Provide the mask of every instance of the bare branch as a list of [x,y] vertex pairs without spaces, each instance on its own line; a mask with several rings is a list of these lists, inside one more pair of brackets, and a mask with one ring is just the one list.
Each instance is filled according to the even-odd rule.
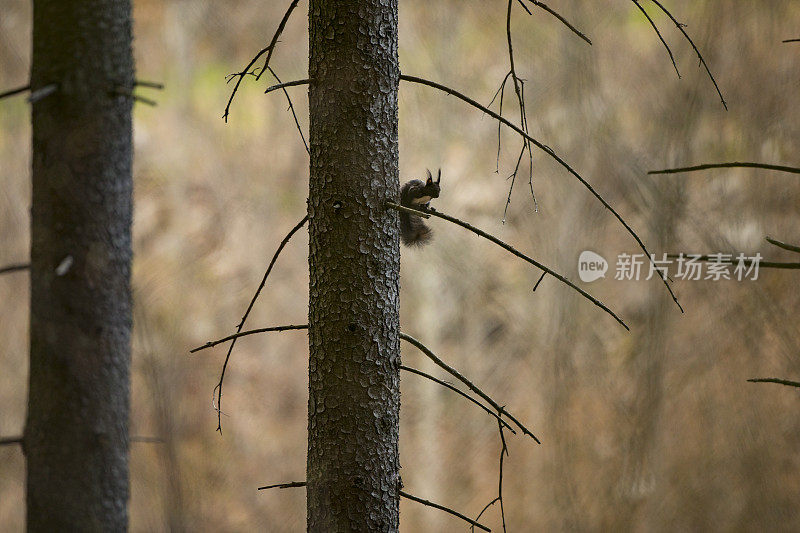
[[418,340],[404,333],[399,333],[400,338],[408,342],[417,348],[438,366],[463,383],[470,390],[479,396],[490,405],[499,413],[506,416],[517,425],[522,432],[532,438],[539,444],[541,444],[538,438],[512,415],[466,378],[439,358],[429,349]]
[[517,432],[506,422],[499,416],[482,404],[467,394],[450,384],[431,375],[416,369],[402,365],[401,364],[400,369],[422,376],[451,390],[462,396],[482,409],[492,416],[497,419],[498,423],[503,425],[514,434]]
[[[293,117],[298,131],[301,137],[301,139],[308,154],[310,155],[310,150],[304,135],[297,116],[290,96],[288,92],[284,86],[283,91],[288,102],[289,108]],[[279,84],[282,83],[280,79],[271,66],[267,66],[267,68]]]
[[[400,490],[398,492],[400,496],[405,498],[437,509],[446,512],[463,520],[474,526],[479,528],[490,533],[491,530],[476,521],[472,520],[460,513],[451,509],[427,500],[422,499]],[[307,482],[303,481],[298,481],[296,482],[291,482],[264,486],[257,489],[260,490],[266,490],[276,488],[282,489],[289,488],[296,488],[307,487]]]
[[4,99],[4,98],[16,95],[30,90],[30,85],[24,85],[26,86],[19,87],[0,93],[0,99]]
[[[510,128],[545,152],[578,180],[607,209],[611,212],[635,240],[648,258],[652,261],[652,256],[638,235],[609,203],[578,173],[549,147],[534,138],[519,127],[471,98],[447,86],[422,78],[401,74],[401,80],[423,85],[438,89],[448,94],[456,97],[468,104],[482,111]],[[683,313],[683,310],[667,280],[662,278],[662,281],[669,292],[673,300]]]
[[299,482],[291,482],[258,487],[257,491],[258,490],[266,490],[276,488],[284,489],[287,488],[294,488],[305,487],[308,485],[304,480]]
[[662,43],[666,50],[677,74],[678,78],[681,78],[681,75],[679,71],[672,51],[660,32],[657,26],[646,10],[644,8],[639,2],[638,0],[631,0],[646,18]]
[[771,238],[768,235],[766,238],[767,242],[776,246],[783,249],[797,253],[800,253],[800,246],[791,245]]
[[[240,322],[237,327],[237,334],[241,332],[246,320],[250,313],[257,299],[266,283],[268,277],[280,253],[291,238],[308,220],[308,215],[306,214],[301,221],[294,226],[284,238],[272,258],[258,288],[250,302]],[[215,388],[217,391],[217,404],[216,408],[218,416],[218,424],[217,431],[221,432],[221,421],[222,409],[221,402],[224,377],[226,369],[237,339],[233,337],[225,358],[219,381]]]
[[568,21],[556,11],[552,9],[542,2],[535,0],[527,0],[531,3],[544,10],[556,18],[569,29],[575,34],[583,40],[590,45],[592,45],[591,41],[584,33],[579,30]]
[[308,324],[303,324],[301,325],[289,325],[269,327],[254,329],[253,330],[241,331],[214,341],[210,341],[203,345],[192,349],[189,353],[195,353],[215,346],[222,343],[242,337],[260,333],[281,331],[300,330],[308,329]]
[[30,263],[20,263],[18,264],[12,264],[0,267],[0,275],[10,273],[22,271],[26,271],[30,269]]
[[264,92],[265,95],[273,91],[293,86],[305,85],[309,84],[309,79],[302,79],[300,80],[296,80],[288,82],[282,83],[268,87]]
[[55,93],[58,89],[58,84],[48,84],[38,89],[32,90],[31,93],[27,99],[29,103],[33,104]]
[[548,273],[544,272],[543,271],[540,277],[534,286],[532,292],[535,292],[539,285],[546,275]]
[[257,82],[263,73],[268,68],[274,49],[283,30],[292,12],[298,4],[299,0],[292,0],[277,28],[273,36],[269,45],[258,52],[242,71],[233,75],[238,77],[237,81],[227,103],[223,117],[226,122],[230,111],[230,107],[237,91],[242,81],[255,63],[262,55],[267,54],[264,65],[259,73],[256,77]]
[[15,445],[22,445],[24,440],[22,436],[14,436],[12,437],[0,437],[0,446]]
[[498,427],[501,444],[499,463],[498,497],[497,498],[500,504],[501,516],[503,531],[506,532],[506,525],[504,509],[503,492],[503,481],[504,461],[504,457],[508,455],[508,450],[507,445],[503,431],[503,428],[500,424]]
[[160,90],[164,89],[164,83],[155,82],[140,80],[135,80],[134,86],[138,86]]
[[748,379],[747,382],[758,383],[774,383],[783,385],[791,387],[800,388],[800,382],[792,381],[776,378],[755,378],[753,379]]
[[[731,257],[722,257],[715,255],[691,255],[695,260],[705,262],[710,262],[727,264],[731,264],[740,262],[748,266],[755,262],[751,259],[743,258],[741,260],[736,258],[731,253]],[[758,267],[761,268],[786,269],[800,269],[800,263],[794,262],[780,262],[758,261]],[[667,254],[667,259],[676,259],[682,256],[686,256],[689,254],[676,254]]]
[[723,163],[703,164],[700,165],[649,171],[648,174],[671,174],[721,168],[755,168],[789,173],[800,174],[800,168],[785,166],[760,163],[750,162],[727,162]]
[[[496,497],[486,505],[481,511],[478,515],[475,520],[480,520],[480,518],[484,513],[487,510],[495,503],[499,501],[499,497]],[[471,527],[471,531],[474,532],[474,527],[475,526]]]
[[705,69],[719,96],[722,104],[726,110],[728,109],[727,104],[716,81],[700,51],[685,30],[685,24],[680,23],[658,0],[650,0],[670,18],[689,43],[695,52],[700,62]]
[[440,510],[457,517],[466,522],[484,531],[491,532],[491,529],[468,517],[454,510],[439,504],[414,496],[401,490],[399,492],[400,496],[415,502]]
[[800,38],[794,38],[792,39],[787,39],[782,41],[782,43],[789,43],[800,42]]
[[[456,218],[450,216],[437,211],[427,211],[428,214],[448,221],[458,225],[498,245],[509,252],[542,270],[573,289],[587,299],[610,315],[627,330],[631,330],[624,321],[603,303],[592,296],[565,277],[539,262],[520,252],[500,239]],[[397,209],[401,206],[392,202],[386,202],[386,206],[392,208]],[[416,211],[406,207],[405,211]],[[427,212],[420,212],[415,213],[423,214]]]

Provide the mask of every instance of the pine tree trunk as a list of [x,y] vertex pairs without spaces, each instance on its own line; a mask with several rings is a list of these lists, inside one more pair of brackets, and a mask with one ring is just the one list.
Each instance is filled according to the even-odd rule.
[[33,50],[31,84],[33,90],[55,83],[58,91],[33,104],[33,124],[30,362],[29,403],[24,445],[27,461],[27,525],[29,531],[123,531],[127,530],[131,301],[130,281],[132,196],[131,98],[134,77],[131,44],[131,6],[129,0],[35,0],[33,14]]
[[398,21],[397,0],[311,0],[309,10],[310,26],[310,114],[311,166],[309,204],[310,266],[309,342],[310,346],[309,443],[307,465],[308,531],[397,531],[399,519],[399,470],[398,447],[399,425],[399,238],[396,212],[384,208],[384,200],[398,198],[398,119],[397,96],[399,73],[397,49]]

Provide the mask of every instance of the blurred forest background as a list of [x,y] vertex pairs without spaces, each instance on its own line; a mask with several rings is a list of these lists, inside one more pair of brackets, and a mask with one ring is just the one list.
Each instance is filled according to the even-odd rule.
[[[746,383],[750,377],[800,377],[800,328],[797,324],[800,273],[763,269],[757,281],[677,281],[674,287],[687,313],[682,316],[658,281],[613,281],[615,256],[639,251],[629,234],[577,182],[541,154],[535,154],[536,214],[524,177],[517,182],[505,226],[500,221],[520,140],[506,131],[499,175],[495,173],[497,123],[435,90],[404,84],[400,88],[401,178],[419,177],[426,167],[443,169],[443,194],[434,206],[486,229],[575,280],[578,254],[588,248],[610,259],[611,276],[585,287],[617,311],[633,328],[629,334],[601,311],[549,277],[532,293],[539,271],[457,227],[432,219],[436,240],[428,249],[403,251],[401,327],[460,369],[533,428],[544,444],[512,436],[505,474],[505,507],[510,530],[800,530],[800,406],[795,389]],[[307,413],[307,338],[302,331],[248,337],[237,343],[226,378],[223,435],[218,435],[211,397],[225,352],[224,347],[189,355],[188,349],[233,331],[279,241],[306,211],[308,159],[281,93],[262,95],[265,83],[244,82],[226,126],[221,117],[229,92],[224,75],[241,69],[270,38],[288,3],[247,0],[136,0],[134,16],[138,79],[165,82],[156,107],[135,106],[135,228],[132,434],[163,437],[162,444],[132,444],[132,531],[302,531],[305,526],[304,490],[257,492],[257,485],[304,479]],[[667,6],[685,24],[707,60],[730,106],[727,113],[689,46],[667,19],[643,1],[674,50],[683,78],[677,79],[664,48],[632,2],[561,0],[552,4],[594,40],[590,47],[541,10],[529,16],[515,5],[514,30],[517,70],[525,80],[531,132],[572,164],[621,212],[654,252],[743,252],[786,261],[790,255],[765,243],[764,236],[800,242],[800,183],[792,175],[737,169],[673,176],[647,176],[646,170],[706,162],[749,160],[798,166],[800,45],[780,41],[800,37],[800,4],[795,0],[669,0]],[[410,374],[402,374],[401,470],[406,490],[475,516],[496,494],[499,446],[496,425],[485,415],[449,391]],[[442,82],[488,103],[508,69],[504,2],[403,0],[400,7],[400,55],[402,71]],[[19,97],[0,102],[0,264],[27,260],[29,251],[30,107]],[[25,272],[0,278],[0,436],[21,434],[26,410],[28,289]],[[307,239],[305,229],[285,249],[248,324],[255,327],[307,321]],[[30,58],[30,1],[0,0],[0,89],[27,84]],[[24,461],[18,447],[0,447],[0,530],[23,529]],[[307,76],[307,7],[303,2],[282,37],[272,63],[284,81]],[[402,531],[463,531],[462,522],[405,500],[401,505]],[[425,358],[404,344],[404,363],[440,375]],[[307,126],[306,88],[290,88],[304,130]],[[507,92],[506,116],[517,121],[512,92]],[[492,507],[484,522],[499,527],[499,509]]]

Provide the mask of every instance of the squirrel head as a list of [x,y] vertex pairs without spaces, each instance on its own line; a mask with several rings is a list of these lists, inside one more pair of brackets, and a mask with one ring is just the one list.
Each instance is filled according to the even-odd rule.
[[434,181],[431,173],[429,169],[426,169],[427,177],[425,184],[423,188],[426,196],[430,196],[432,198],[438,198],[440,191],[441,169],[439,169],[437,175],[437,179]]

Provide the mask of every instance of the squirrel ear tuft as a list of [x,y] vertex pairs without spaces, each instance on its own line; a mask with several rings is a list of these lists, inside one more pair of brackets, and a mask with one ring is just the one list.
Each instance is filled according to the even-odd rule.
[[433,182],[432,175],[429,169],[426,169],[427,177],[427,184],[431,184]]
[[441,167],[438,171],[436,183],[439,184],[441,179]]

